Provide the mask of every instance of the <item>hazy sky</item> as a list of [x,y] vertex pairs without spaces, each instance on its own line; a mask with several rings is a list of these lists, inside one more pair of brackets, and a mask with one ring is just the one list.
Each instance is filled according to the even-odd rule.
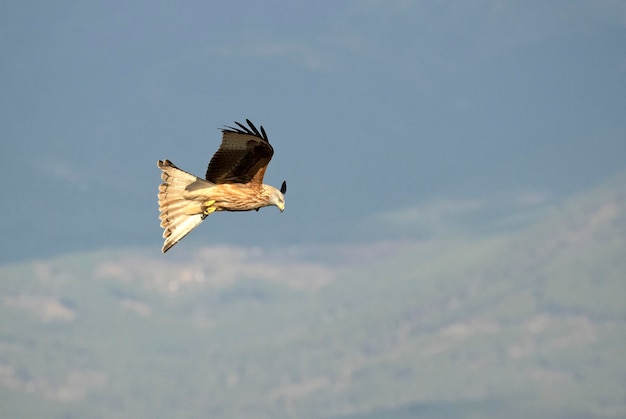
[[186,170],[201,176],[220,141],[219,127],[247,118],[265,127],[276,152],[264,180],[278,187],[284,178],[289,184],[285,214],[273,208],[247,214],[215,214],[184,240],[190,244],[232,243],[273,245],[385,238],[391,234],[379,220],[391,217],[405,224],[409,235],[415,222],[438,218],[443,213],[493,205],[530,206],[589,187],[626,167],[626,3],[619,1],[297,1],[293,2],[205,1],[152,2],[39,1],[3,2],[0,6],[0,131],[4,188],[1,262],[78,250],[131,245],[162,247],[155,194],[160,181],[156,161],[167,157]]

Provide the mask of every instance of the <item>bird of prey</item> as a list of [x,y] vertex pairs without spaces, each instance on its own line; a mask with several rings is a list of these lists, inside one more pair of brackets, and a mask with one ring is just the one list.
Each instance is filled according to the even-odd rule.
[[161,252],[166,252],[202,222],[210,214],[217,211],[243,211],[258,210],[262,207],[275,205],[283,212],[285,205],[286,181],[283,182],[280,190],[272,186],[263,184],[263,177],[274,152],[263,126],[259,130],[246,118],[247,126],[235,121],[238,128],[227,126],[222,129],[222,143],[211,159],[204,180],[180,169],[168,160],[158,161],[157,165],[162,171],[161,178],[163,182],[159,187],[158,199],[161,225],[164,229],[163,236],[165,240]]

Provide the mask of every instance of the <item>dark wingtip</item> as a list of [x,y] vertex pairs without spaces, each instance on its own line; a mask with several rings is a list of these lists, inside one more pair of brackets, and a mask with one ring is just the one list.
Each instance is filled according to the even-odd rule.
[[254,124],[250,120],[246,118],[246,122],[249,124],[246,126],[240,122],[234,121],[239,128],[231,127],[230,125],[226,125],[222,128],[222,132],[230,131],[231,132],[237,132],[241,134],[245,134],[254,135],[265,140],[269,142],[267,138],[267,134],[265,133],[265,129],[263,129],[263,125],[260,125],[261,130],[260,132]]
[[245,119],[249,127],[248,127],[236,121],[233,122],[240,128],[236,128],[231,126],[226,126],[221,130],[224,132],[233,132],[252,135],[256,136],[263,139],[268,142],[268,138],[263,126],[260,126],[260,132],[256,127],[249,119]]
[[251,129],[254,133],[256,136],[261,137],[261,135],[253,123],[248,119],[246,119],[246,121]]
[[236,121],[234,121],[243,131],[249,134],[253,134],[252,133],[249,128],[240,123]]
[[280,190],[282,194],[286,194],[287,188],[286,180],[285,182],[284,180],[281,186]]
[[265,141],[269,142],[268,137],[262,125],[261,124],[260,128],[262,135],[262,136]]

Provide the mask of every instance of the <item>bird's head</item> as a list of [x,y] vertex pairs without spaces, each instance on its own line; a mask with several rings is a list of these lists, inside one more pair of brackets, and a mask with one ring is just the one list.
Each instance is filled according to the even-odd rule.
[[283,186],[280,191],[274,187],[269,185],[263,185],[263,190],[262,194],[265,195],[265,202],[266,202],[265,206],[273,205],[277,206],[281,213],[285,210],[285,196],[282,191],[285,191],[284,181]]
[[278,198],[276,203],[274,204],[281,210],[279,211],[283,212],[285,207],[284,195],[283,197],[281,193],[281,196]]
[[285,209],[285,192],[287,192],[287,185],[284,181],[283,184],[279,190],[272,186],[268,185],[262,185],[262,189],[261,193],[264,197],[265,201],[265,206],[275,205],[282,213]]
[[282,212],[284,211],[285,205],[285,200],[284,195],[286,192],[287,187],[286,186],[286,181],[283,181],[280,190],[274,189],[274,193],[272,195],[272,204],[277,206],[280,210]]

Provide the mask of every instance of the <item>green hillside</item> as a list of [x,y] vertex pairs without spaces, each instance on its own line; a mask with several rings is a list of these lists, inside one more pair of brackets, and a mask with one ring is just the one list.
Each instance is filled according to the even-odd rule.
[[600,418],[626,417],[626,180],[620,178],[551,209],[538,221],[518,231],[449,235],[424,241],[404,241],[347,246],[260,249],[217,246],[198,249],[184,248],[184,243],[164,257],[155,249],[118,249],[0,266],[0,416],[22,418],[252,418],[279,417],[344,418]]

